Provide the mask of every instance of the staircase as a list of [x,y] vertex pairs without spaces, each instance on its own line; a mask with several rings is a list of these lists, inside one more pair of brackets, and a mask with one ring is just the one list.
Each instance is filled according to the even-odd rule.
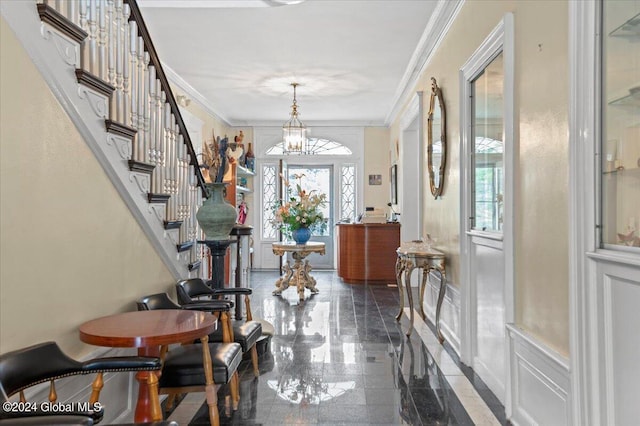
[[16,34],[55,95],[104,169],[128,207],[169,269],[176,279],[197,276],[201,269],[203,249],[195,243],[197,238],[204,239],[194,215],[202,202],[204,180],[197,163],[196,153],[141,14],[135,0],[44,0],[40,2],[30,1],[3,1],[0,5],[3,15]]

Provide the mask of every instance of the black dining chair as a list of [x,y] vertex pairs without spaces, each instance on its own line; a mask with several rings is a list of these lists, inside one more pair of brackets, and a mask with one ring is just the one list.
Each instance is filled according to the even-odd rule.
[[[234,302],[223,298],[224,296],[237,295],[245,295],[246,316],[247,321],[230,320],[231,327],[229,331],[234,341],[242,346],[243,353],[250,352],[253,370],[255,377],[259,376],[258,354],[256,344],[262,335],[262,326],[260,322],[252,320],[252,315],[249,296],[253,290],[246,288],[212,289],[200,278],[191,278],[178,281],[176,285],[176,291],[179,303],[184,307],[199,305],[209,302],[216,303],[223,300],[229,303]],[[210,341],[216,342],[223,340],[222,331],[219,330],[209,335]]]
[[[158,385],[159,394],[168,394],[167,409],[173,405],[176,396],[180,393],[195,391],[204,391],[210,380],[216,388],[215,392],[207,392],[207,403],[209,407],[209,415],[211,424],[215,426],[219,425],[219,416],[217,406],[217,387],[223,384],[229,384],[232,402],[233,410],[237,410],[239,402],[239,382],[237,370],[242,358],[242,352],[240,344],[231,342],[231,336],[225,332],[225,342],[208,343],[208,335],[201,339],[202,343],[186,344],[170,350],[165,346],[161,349],[162,371]],[[222,329],[228,328],[228,313],[231,308],[230,304],[223,301],[213,304],[209,303],[200,305],[196,304],[189,307],[182,307],[171,300],[167,293],[159,293],[144,297],[136,302],[139,310],[174,309],[204,310],[219,316]]]
[[89,405],[99,402],[99,397],[103,384],[103,373],[112,372],[155,371],[161,368],[160,358],[132,356],[97,358],[82,362],[75,360],[64,354],[55,342],[45,342],[0,355],[0,402],[3,406],[0,410],[0,423],[8,425],[47,424],[90,425],[98,423],[102,418],[104,413],[103,409],[69,412],[52,412],[41,409],[43,405],[33,404],[33,410],[6,410],[4,404],[9,402],[9,398],[16,394],[20,395],[20,401],[26,401],[23,390],[39,384],[49,382],[49,402],[54,403],[57,398],[55,383],[57,379],[77,375],[97,374],[92,385],[93,390],[89,400]]

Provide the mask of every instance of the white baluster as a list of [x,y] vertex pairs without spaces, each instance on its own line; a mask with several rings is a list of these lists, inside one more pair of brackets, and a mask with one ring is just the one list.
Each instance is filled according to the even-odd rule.
[[142,156],[140,161],[145,162],[150,162],[146,142],[144,124],[144,103],[145,99],[144,95],[145,81],[144,77],[146,65],[144,60],[145,58],[144,44],[142,38],[138,37],[137,39],[138,43],[137,49],[138,65],[138,74],[136,82],[137,86],[137,107],[138,115],[137,126],[138,134],[142,150]]
[[70,0],[66,2],[67,6],[66,14],[67,18],[77,25],[79,25],[78,14],[77,16],[78,10],[78,6],[79,2],[76,0]]
[[164,118],[163,119],[163,157],[162,180],[161,178],[162,186],[162,193],[167,192],[168,188],[168,174],[169,160],[168,160],[171,141],[170,130],[170,117],[171,119],[170,105],[166,101],[166,95],[164,92],[162,93]]
[[[107,35],[106,4],[106,0],[94,0],[96,3],[98,19],[98,48],[97,56],[98,54],[97,76],[104,80],[107,78]],[[110,80],[109,83],[114,84]]]
[[87,2],[87,0],[79,0],[79,24],[82,29],[88,32],[87,7],[88,7]]
[[63,1],[61,0],[55,0],[53,6],[55,10],[61,13],[64,13],[64,8]]
[[[130,123],[131,127],[138,130],[138,111],[137,107],[138,103],[137,99],[138,93],[138,82],[137,78],[138,74],[138,60],[137,49],[138,45],[137,24],[134,20],[129,23],[129,29],[130,71],[130,89],[131,120]],[[134,157],[136,161],[144,161],[144,152],[140,133],[138,132],[135,139],[135,144]]]
[[[115,85],[116,50],[118,46],[118,38],[120,19],[120,11],[114,7],[114,0],[106,0],[106,14],[107,36],[107,49],[108,53],[107,70],[107,80],[110,84]],[[112,118],[118,117],[112,113]]]
[[158,189],[159,175],[160,158],[157,140],[155,120],[156,120],[156,116],[155,112],[156,102],[155,92],[156,86],[156,71],[154,66],[150,65],[148,69],[147,81],[146,82],[149,101],[145,105],[149,107],[145,114],[145,123],[147,127],[147,133],[149,141],[149,150],[153,157],[156,167],[154,170],[152,185],[154,189],[153,191],[157,193]]
[[122,123],[131,126],[130,107],[130,96],[129,92],[130,88],[130,50],[128,45],[129,35],[129,30],[130,32],[128,21],[130,13],[130,8],[128,4],[124,4],[121,23],[122,31],[119,35],[121,38],[118,43],[117,70],[121,70],[122,77],[123,96],[121,114]]
[[114,0],[106,0],[107,43],[106,47],[107,53],[107,71],[106,75],[107,81],[116,88],[111,100],[111,105],[110,118],[118,122],[123,123],[119,114],[121,108],[122,96],[122,81],[118,84],[116,76],[116,56],[118,53],[121,27],[120,29],[121,11],[114,4]]
[[[173,169],[175,161],[175,145],[174,122],[174,117],[171,113],[169,107],[169,118],[168,122],[169,136],[167,141],[166,164],[165,186],[165,190],[168,194],[172,189]],[[171,211],[170,213],[171,217],[175,219]]]
[[153,112],[155,115],[154,127],[155,137],[155,144],[158,157],[158,163],[156,167],[159,169],[157,178],[155,183],[159,192],[162,192],[163,178],[163,171],[164,167],[163,163],[164,159],[163,140],[163,108],[162,93],[160,81],[156,79],[154,82],[155,88],[155,98],[153,101]]
[[[178,185],[176,190],[180,201],[180,216],[183,223],[186,221],[186,201],[185,197],[186,193],[185,183],[186,179],[186,163],[187,153],[186,146],[184,143],[184,138],[182,133],[179,138],[179,145],[181,149],[181,153],[180,174],[177,184]],[[187,240],[186,239],[186,234],[183,229],[183,241]]]
[[[85,32],[89,33],[88,14],[88,0],[79,0],[79,25]],[[85,70],[89,70],[88,63],[88,45],[89,41],[87,38],[81,45],[81,68]]]
[[89,1],[88,8],[88,22],[89,32],[87,41],[88,55],[88,65],[84,68],[94,75],[98,75],[97,70],[97,62],[98,64],[97,55],[97,7],[96,0],[92,1]]
[[[172,153],[171,157],[172,163],[171,171],[170,188],[170,193],[175,195],[176,184],[177,180],[178,158],[179,154],[178,135],[178,128],[175,121],[175,117],[172,113]],[[174,218],[178,218],[177,209],[177,201],[174,196],[172,207],[172,215]]]

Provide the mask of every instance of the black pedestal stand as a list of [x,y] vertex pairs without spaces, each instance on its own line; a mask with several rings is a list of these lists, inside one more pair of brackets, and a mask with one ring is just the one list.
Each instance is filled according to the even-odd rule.
[[225,272],[224,268],[225,264],[224,259],[229,245],[237,243],[235,239],[229,239],[227,240],[212,240],[196,241],[200,244],[204,244],[209,248],[212,258],[212,280],[208,281],[207,284],[214,289],[225,289]]

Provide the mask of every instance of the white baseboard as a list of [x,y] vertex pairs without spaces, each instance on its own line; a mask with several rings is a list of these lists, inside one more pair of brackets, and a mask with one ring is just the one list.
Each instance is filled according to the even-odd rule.
[[507,324],[510,364],[511,362],[511,407],[506,407],[508,413],[512,413],[509,420],[515,425],[556,425],[567,426],[573,424],[571,416],[571,396],[569,360],[546,346],[524,330],[512,324]]

